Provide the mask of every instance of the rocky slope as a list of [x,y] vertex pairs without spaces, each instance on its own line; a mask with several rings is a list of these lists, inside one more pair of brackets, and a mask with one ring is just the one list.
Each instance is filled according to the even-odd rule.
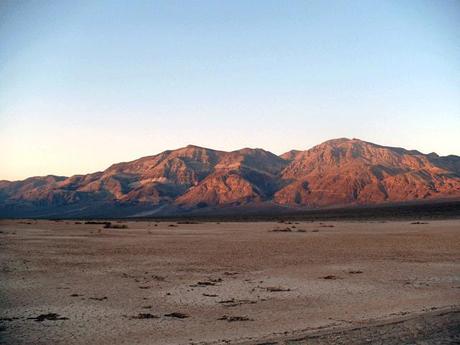
[[441,157],[434,153],[428,154],[396,148],[382,146],[355,139],[334,139],[304,151],[293,150],[279,156],[261,149],[244,149],[231,152],[218,151],[191,145],[180,149],[167,151],[130,162],[115,164],[104,171],[86,175],[32,177],[22,181],[0,181],[0,217],[106,216],[118,216],[176,214],[193,210],[214,211],[218,209],[250,207],[254,209],[270,207],[291,208],[306,208],[344,205],[371,204],[445,198],[460,198],[460,156]]

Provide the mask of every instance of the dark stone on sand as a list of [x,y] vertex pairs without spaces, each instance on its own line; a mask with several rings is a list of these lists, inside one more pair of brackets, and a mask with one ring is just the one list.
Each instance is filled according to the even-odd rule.
[[132,318],[130,319],[155,319],[160,317],[155,315],[154,315],[150,313],[139,313],[138,315],[130,317]]
[[89,297],[89,299],[99,301],[107,300],[108,299],[105,295],[104,297]]
[[221,317],[216,320],[225,320],[228,322],[246,321],[254,321],[253,319],[249,318],[246,316],[229,316],[225,315]]
[[50,313],[46,314],[41,314],[36,317],[27,318],[33,320],[34,320],[37,322],[42,322],[46,320],[52,321],[63,320],[68,320],[68,318],[66,317],[61,317],[59,314],[55,313]]
[[340,279],[339,277],[332,275],[329,275],[322,277],[322,279],[329,280],[333,280]]
[[178,312],[174,312],[172,313],[166,314],[163,316],[169,317],[182,319],[187,318],[190,316],[184,313]]

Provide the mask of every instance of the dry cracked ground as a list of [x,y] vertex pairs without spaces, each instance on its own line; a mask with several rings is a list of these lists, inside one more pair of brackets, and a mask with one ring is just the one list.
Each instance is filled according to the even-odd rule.
[[255,222],[251,223],[137,222],[115,222],[104,224],[66,221],[2,220],[0,227],[0,344],[305,344],[460,344],[460,220],[363,222]]

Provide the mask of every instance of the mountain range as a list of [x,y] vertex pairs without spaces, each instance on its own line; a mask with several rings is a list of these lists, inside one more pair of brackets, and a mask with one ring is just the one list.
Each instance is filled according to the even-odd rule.
[[278,156],[268,151],[248,148],[229,152],[210,149],[192,145],[127,162],[115,164],[103,171],[84,175],[31,177],[21,181],[0,181],[0,217],[99,217],[154,216],[230,212],[298,210],[342,206],[369,205],[443,199],[460,199],[460,156],[440,156],[435,153],[425,154],[418,151],[377,145],[357,139],[342,138],[327,141],[305,151],[293,150]]

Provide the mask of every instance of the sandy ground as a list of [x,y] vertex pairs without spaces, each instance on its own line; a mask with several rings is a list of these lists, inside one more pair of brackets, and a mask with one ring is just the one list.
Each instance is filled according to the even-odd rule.
[[[410,221],[390,222],[305,222],[286,224],[272,222],[179,224],[172,222],[124,222],[128,229],[105,229],[99,224],[76,224],[72,221],[4,221],[0,221],[0,343],[9,344],[359,344],[460,344],[460,220],[431,221],[414,224]],[[289,227],[291,231],[271,231]]]

